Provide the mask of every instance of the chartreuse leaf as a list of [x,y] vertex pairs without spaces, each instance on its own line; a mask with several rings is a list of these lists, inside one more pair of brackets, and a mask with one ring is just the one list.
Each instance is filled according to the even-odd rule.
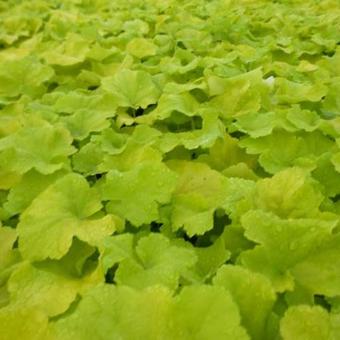
[[203,163],[184,161],[169,161],[168,164],[171,169],[178,173],[179,179],[177,187],[173,195],[171,218],[173,228],[176,230],[182,227],[190,235],[199,235],[204,233],[213,227],[213,213],[219,208],[223,208],[230,214],[234,215],[235,219],[241,213],[242,209],[238,210],[240,202],[253,191],[254,186],[252,181],[234,178],[227,178]]
[[221,138],[218,138],[206,154],[201,155],[198,159],[206,163],[211,167],[216,170],[221,171],[231,166],[243,163],[247,164],[249,168],[254,167],[256,162],[255,157],[250,156],[237,144],[239,143],[238,139],[232,137],[228,134],[225,133]]
[[158,205],[170,202],[171,195],[175,188],[177,178],[176,174],[172,171],[164,164],[160,162],[146,162],[137,165],[129,171],[123,172],[112,170],[107,174],[105,182],[101,187],[102,199],[111,201],[107,207],[109,210],[126,219],[136,226],[138,226],[158,219]]
[[340,253],[339,244],[340,240],[338,236],[334,236],[330,241],[324,244],[321,248],[317,249],[304,259],[295,265],[291,271],[296,280],[311,293],[323,295],[331,297],[340,295],[340,273],[339,269],[340,261]]
[[297,106],[293,106],[291,110],[288,111],[287,115],[287,119],[298,128],[304,130],[308,132],[316,130],[319,126],[321,121],[319,116],[316,112],[309,110],[305,110],[301,109]]
[[23,262],[13,273],[8,283],[8,289],[10,294],[11,306],[18,309],[27,307],[27,306],[35,308],[42,311],[49,316],[53,316],[61,314],[67,310],[69,306],[74,300],[81,286],[81,281],[72,278],[65,275],[60,275],[47,270],[40,270],[34,266],[27,262]]
[[[4,166],[6,166],[6,164],[2,164],[1,168],[0,169],[0,189],[3,190],[8,190],[10,189],[19,182],[20,182],[21,176],[19,173],[7,169],[3,169]],[[1,155],[0,158],[1,160]]]
[[34,170],[29,170],[22,178],[20,182],[12,187],[7,198],[7,200],[4,205],[4,208],[12,215],[23,212],[25,208],[27,208],[36,196],[46,189],[50,185],[56,181],[59,178],[65,175],[68,172],[61,170],[49,175],[44,175]]
[[131,170],[141,163],[148,162],[160,162],[162,158],[162,153],[158,150],[155,145],[160,134],[158,130],[152,128],[146,125],[140,125],[135,128],[131,136],[127,138],[126,143],[124,137],[121,139],[113,139],[112,136],[108,138],[104,136],[100,142],[102,146],[101,149],[107,152],[102,162],[98,165],[98,169],[102,172],[107,172],[113,169],[116,169],[120,171],[126,171]]
[[340,328],[339,302],[340,130],[340,90],[339,0],[252,1],[202,0],[135,0],[9,1],[0,3],[0,340],[112,340],[232,340],[236,339],[283,340],[288,339],[339,340]]
[[1,335],[3,340],[23,339],[30,340],[53,340],[53,336],[51,336],[48,330],[48,317],[41,311],[34,308],[27,307],[19,308],[9,306],[4,308],[0,309],[0,326],[2,330]]
[[199,67],[200,58],[195,56],[194,54],[187,50],[182,48],[177,48],[175,53],[173,57],[168,57],[162,58],[162,62],[160,66],[160,69],[163,73],[175,76],[176,74],[180,78],[184,78],[186,73],[193,72]]
[[275,131],[270,135],[256,139],[246,138],[241,141],[239,145],[246,147],[248,154],[260,154],[259,159],[260,165],[268,172],[273,174],[288,167],[299,166],[308,169],[313,169],[319,157],[333,149],[335,145],[330,139],[322,134],[318,131],[307,133],[294,134],[283,131]]
[[132,234],[123,234],[105,238],[103,243],[101,263],[104,270],[105,271],[119,263],[115,276],[115,281],[122,285],[128,285],[139,289],[158,284],[164,285],[171,289],[177,288],[179,278],[187,272],[196,263],[197,259],[194,249],[184,247],[180,244],[172,244],[169,239],[159,234],[151,234],[140,239],[134,248],[134,240]]
[[[325,97],[325,99],[322,104],[323,112],[327,114],[328,113],[335,114],[339,112],[340,106],[340,102],[339,98],[337,94],[339,91],[340,87],[339,82],[340,77],[339,75],[336,77],[332,78],[331,83],[329,84],[327,93]],[[338,65],[335,67],[339,67]]]
[[[243,264],[243,257],[240,257],[241,265],[247,267],[253,271],[257,271],[265,276],[271,281],[272,285],[277,293],[282,293],[286,291],[292,291],[294,288],[294,279],[289,271],[281,271],[277,269],[273,265],[266,263],[268,262],[265,253],[255,250],[248,259],[247,254],[245,254],[245,261]],[[282,300],[278,303],[280,311],[286,307],[286,301]]]
[[244,329],[240,325],[240,317],[238,309],[230,294],[223,287],[198,285],[197,286],[185,287],[175,299],[174,318],[174,323],[175,327],[174,334],[176,339],[193,339],[203,340],[208,338],[217,339],[249,339],[249,337]]
[[29,57],[17,60],[9,60],[1,63],[0,70],[0,97],[15,97],[22,94],[28,95],[34,97],[45,92],[45,88],[43,84],[52,78],[54,74],[53,69],[48,66],[41,64],[37,58]]
[[336,170],[336,171],[340,173],[340,152],[335,153],[332,157],[331,160]]
[[192,95],[186,92],[182,93],[171,93],[164,92],[160,97],[158,101],[157,106],[151,113],[137,117],[136,120],[138,123],[151,124],[158,120],[164,120],[170,117],[172,113],[176,112],[181,113],[189,117],[191,117],[197,114],[199,109],[199,104]]
[[127,107],[131,107],[136,109],[139,107],[146,108],[148,105],[156,103],[160,95],[160,90],[152,79],[151,75],[143,71],[134,71],[127,69],[118,70],[114,76],[102,78],[102,88],[109,93],[111,93],[114,97],[118,106]]
[[332,333],[330,317],[326,310],[318,306],[299,305],[290,307],[286,312],[280,323],[280,332],[284,340],[306,339],[318,339],[323,340],[336,339],[336,333]]
[[[74,313],[51,324],[52,333],[58,339],[70,339],[79,338],[83,339],[104,338],[109,334],[112,338],[134,339],[142,337],[144,339],[178,339],[182,340],[193,339],[201,340],[209,338],[218,339],[249,339],[247,333],[240,325],[240,318],[238,310],[229,293],[221,287],[201,286],[185,287],[177,297],[172,298],[167,288],[156,286],[140,291],[136,291],[127,287],[117,287],[110,285],[101,285],[89,291],[80,302],[78,307]],[[93,319],[93,312],[97,317]]]
[[2,271],[17,261],[18,257],[15,251],[12,250],[13,245],[17,238],[17,234],[16,230],[8,227],[0,226],[0,246],[1,244],[0,251],[0,276]]
[[[114,99],[111,95],[107,93],[97,92],[94,93],[89,91],[81,90],[75,90],[66,93],[54,91],[51,95],[53,104],[52,106],[53,110],[59,113],[68,114],[73,114],[79,111],[84,111],[89,110],[96,116],[100,115],[114,116],[116,108]],[[48,98],[47,94],[44,98]]]
[[336,340],[337,337],[340,331],[340,314],[338,311],[335,313],[330,314],[330,320],[332,329],[331,334],[331,338],[332,340]]
[[100,135],[94,135],[91,139],[94,143],[98,144],[104,152],[108,153],[113,155],[122,153],[127,145],[127,141],[133,139],[142,128],[138,126],[134,129],[131,139],[128,139],[129,135],[128,135],[122,131],[117,131],[114,129],[109,128],[104,130]]
[[[127,287],[117,287],[113,285],[102,284],[91,290],[83,297],[74,313],[51,324],[51,330],[56,340],[65,340],[78,338],[83,340],[112,338],[113,339],[122,339],[131,340],[141,338],[148,340],[157,339],[171,339],[173,338],[169,323],[169,319],[172,313],[172,298],[170,292],[164,287],[155,286],[142,291],[137,291]],[[96,315],[95,319],[92,315]]]
[[138,58],[143,58],[149,56],[155,55],[156,53],[156,45],[153,44],[152,41],[142,38],[135,38],[131,40],[130,40],[126,47],[127,52],[134,56]]
[[178,146],[182,145],[186,148],[191,150],[200,147],[211,147],[218,138],[223,136],[223,126],[219,120],[216,114],[205,112],[207,113],[202,113],[203,122],[202,124],[202,128],[187,132],[183,132],[173,133],[171,132],[165,133],[160,137],[159,146],[162,152],[168,152]]
[[274,286],[277,291],[284,290],[292,286],[292,280],[288,278],[288,270],[305,258],[324,242],[330,238],[332,231],[337,224],[337,220],[305,219],[281,219],[271,213],[266,213],[259,210],[252,210],[241,217],[242,225],[245,229],[245,236],[250,240],[259,244],[253,249],[245,251],[240,255],[240,262],[245,266],[254,271],[262,273],[272,280]]
[[[116,155],[105,155],[102,162],[98,164],[96,172],[102,173],[105,172],[109,172],[114,169],[120,172],[124,172],[131,171],[141,163],[160,163],[162,159],[162,153],[158,150],[152,146],[139,144],[132,141],[125,147],[123,152]],[[87,150],[88,152],[91,150]],[[98,156],[99,159],[99,153]]]
[[231,166],[224,170],[223,169],[223,174],[227,177],[233,177],[246,179],[251,180],[256,180],[259,178],[258,177],[253,170],[249,168],[249,166],[245,163],[241,162],[239,163]]
[[285,300],[289,306],[294,305],[304,304],[313,305],[315,300],[314,295],[304,287],[302,286],[295,279],[293,290],[289,291],[286,292],[284,298]]
[[248,211],[252,206],[252,198],[254,194],[255,188],[255,183],[254,181],[241,178],[227,178],[227,188],[228,194],[224,198],[222,207],[223,207],[227,214],[229,214],[233,221],[238,222],[244,213]]
[[83,38],[79,35],[73,33],[69,33],[65,38],[62,43],[58,42],[50,42],[50,44],[47,44],[47,49],[43,56],[47,63],[52,65],[69,66],[74,65],[80,63],[84,61],[89,50],[89,41]]
[[[318,160],[317,167],[312,173],[313,177],[319,181],[323,187],[323,192],[325,196],[330,197],[334,197],[340,193],[340,188],[339,173],[340,168],[337,169],[335,165],[334,160],[337,154],[337,153],[334,154],[329,153],[325,154]],[[340,161],[340,156],[339,159]]]
[[270,135],[275,130],[282,129],[291,132],[302,130],[309,132],[316,130],[320,125],[321,121],[319,116],[316,112],[305,109],[301,109],[300,105],[294,104],[291,108],[279,109],[275,112],[271,112],[251,113],[237,117],[236,121],[231,126],[233,131],[234,129],[246,133],[253,138],[257,138]]
[[240,311],[242,324],[247,330],[252,339],[262,339],[266,338],[266,330],[267,322],[276,298],[274,290],[269,280],[264,276],[239,266],[231,265],[223,265],[218,271],[213,280],[214,285],[221,286],[227,289],[231,294],[234,300],[239,307]]
[[74,139],[81,140],[85,139],[92,132],[98,132],[103,130],[109,127],[110,123],[107,118],[114,116],[114,112],[102,112],[95,110],[94,112],[89,110],[83,110],[77,112],[73,115],[62,118],[61,120],[65,126],[71,133]]
[[182,195],[180,194],[174,196],[173,203],[173,208],[171,216],[173,226],[174,230],[179,230],[177,229],[183,228],[189,236],[198,235],[202,235],[207,231],[213,228],[213,216],[216,206],[215,202],[210,202],[200,193],[190,192]]
[[211,169],[206,165],[202,163],[197,163],[186,161],[168,161],[169,167],[179,175],[179,179],[177,187],[173,195],[171,219],[174,231],[182,227],[189,235],[202,234],[213,227],[213,214],[216,208],[221,207],[227,194],[226,178],[216,171]]
[[[10,50],[10,46],[20,39],[25,39],[33,36],[42,27],[43,21],[42,9],[40,6],[40,10],[34,6],[28,6],[28,8],[22,4],[16,4],[16,6],[11,6],[7,4],[3,7],[4,10],[1,15],[2,22],[2,26],[0,36],[0,41]],[[28,14],[33,12],[36,16],[29,16]]]
[[197,259],[193,250],[171,244],[167,238],[159,234],[151,234],[140,239],[135,249],[136,257],[128,256],[122,260],[116,273],[115,279],[118,284],[125,285],[140,289],[155,285],[161,285],[173,290],[177,288],[179,277],[187,270],[194,265]]
[[[331,298],[327,298],[326,300],[330,305],[331,306],[332,312],[337,313],[339,313],[340,305],[340,299],[337,295],[337,297]],[[339,319],[339,314],[337,314],[337,319]]]
[[194,249],[197,256],[197,262],[195,268],[195,272],[203,281],[209,278],[214,275],[220,266],[226,262],[230,257],[230,253],[227,249],[223,238],[220,237],[211,245],[207,247],[195,247]]
[[46,315],[52,317],[60,315],[65,312],[76,298],[78,294],[83,294],[86,290],[102,281],[102,278],[99,271],[94,271],[85,275],[79,274],[86,260],[94,251],[95,249],[79,241],[74,243],[69,253],[59,261],[53,261],[49,260],[38,264],[33,265],[26,261],[19,263],[10,278],[7,285],[10,296],[10,304],[5,308],[9,310],[18,310],[32,309],[43,312]]
[[8,227],[0,226],[0,309],[5,306],[8,305],[10,297],[7,287],[7,283],[8,279],[15,268],[17,263],[21,262],[21,257],[17,249],[13,249],[13,246],[17,238],[17,234],[16,230]]
[[94,143],[88,143],[81,148],[77,153],[73,155],[72,160],[73,169],[78,172],[84,174],[85,176],[92,175],[104,172],[104,171],[99,170],[99,166],[103,163],[104,155],[102,148],[98,145]]
[[262,73],[260,69],[256,69],[247,73],[241,74],[241,75],[226,79],[215,76],[211,76],[207,78],[208,87],[210,96],[214,96],[211,101],[211,105],[219,109],[223,118],[230,118],[236,116],[238,116],[252,112],[257,112],[261,106],[261,92],[266,91],[266,86],[262,80]]
[[6,165],[6,169],[22,174],[34,169],[43,174],[50,174],[62,168],[68,167],[68,156],[75,152],[75,148],[71,145],[72,139],[67,130],[61,127],[51,125],[47,123],[38,124],[24,127],[16,132],[0,140],[0,158]]
[[316,185],[305,171],[300,168],[294,167],[282,171],[276,174],[272,177],[259,180],[256,185],[256,191],[254,199],[256,206],[261,209],[272,212],[277,215],[282,217],[293,218],[313,217],[318,213],[319,207],[323,199],[323,195],[318,190]]
[[276,89],[276,97],[279,103],[289,103],[293,104],[305,101],[318,102],[327,92],[327,88],[325,85],[316,83],[316,84],[299,83],[290,81],[286,79],[277,77],[275,83]]
[[54,184],[50,186],[37,197],[21,216],[18,227],[19,243],[19,248],[24,257],[31,260],[42,260],[47,258],[58,259],[65,255],[71,246],[73,237],[77,237],[81,240],[95,246],[107,235],[112,234],[116,229],[116,224],[113,216],[109,215],[96,219],[92,216],[99,211],[102,207],[99,196],[94,189],[91,189],[85,179],[81,175],[73,174],[69,174],[60,179]]
[[231,254],[231,258],[232,260],[238,257],[240,253],[244,251],[245,250],[250,249],[254,247],[254,243],[247,239],[244,235],[244,230],[241,225],[240,226],[238,223],[234,223],[225,228],[222,235],[226,248]]
[[86,55],[88,59],[90,59],[98,61],[102,61],[106,58],[113,55],[118,53],[119,50],[116,47],[112,46],[108,46],[108,48],[104,47],[99,43],[95,43],[95,44],[91,46],[90,50]]
[[266,113],[252,113],[244,115],[238,117],[236,123],[234,123],[235,128],[239,131],[248,133],[252,138],[256,138],[265,136],[271,134],[273,130],[277,125],[277,118],[274,112],[268,112]]
[[106,237],[102,243],[101,256],[101,263],[104,271],[106,272],[109,268],[122,261],[126,259],[133,258],[134,256],[134,238],[132,234],[127,233],[125,234],[115,235],[110,237]]

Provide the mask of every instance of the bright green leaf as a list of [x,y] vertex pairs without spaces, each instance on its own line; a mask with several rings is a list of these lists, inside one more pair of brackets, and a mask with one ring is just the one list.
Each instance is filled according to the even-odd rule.
[[77,236],[80,239],[92,245],[97,245],[105,236],[113,233],[116,229],[115,220],[109,215],[95,220],[92,216],[100,210],[102,206],[98,195],[94,189],[90,189],[88,184],[82,176],[75,174],[69,174],[60,179],[40,194],[25,211],[21,216],[20,222],[18,226],[19,242],[19,248],[24,257],[33,260],[42,260],[47,258],[58,259],[65,255],[71,246],[73,237]]
[[105,183],[102,187],[102,196],[104,200],[109,200],[108,209],[118,215],[127,219],[136,226],[140,226],[144,223],[149,223],[158,218],[158,206],[169,202],[176,183],[176,175],[163,164],[155,162],[145,162],[135,167],[131,170],[126,172],[121,172],[113,170],[107,174]]

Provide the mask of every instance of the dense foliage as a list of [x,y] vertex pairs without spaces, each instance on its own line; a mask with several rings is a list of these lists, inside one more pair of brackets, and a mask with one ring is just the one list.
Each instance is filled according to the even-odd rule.
[[277,340],[340,340],[340,0],[187,0],[0,0],[0,339],[5,340],[191,340]]

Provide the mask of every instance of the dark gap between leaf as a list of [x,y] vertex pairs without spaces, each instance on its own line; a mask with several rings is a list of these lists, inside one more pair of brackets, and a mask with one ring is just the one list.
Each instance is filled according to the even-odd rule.
[[322,295],[316,294],[318,295],[314,295],[314,302],[315,304],[320,306],[327,310],[329,313],[331,310],[331,304],[327,301],[326,300],[324,295]]
[[162,223],[152,222],[151,221],[150,227],[150,231],[153,232],[160,232],[160,230],[163,225]]
[[231,137],[233,137],[239,139],[242,137],[246,135],[246,134],[240,131],[237,131],[229,133]]
[[93,91],[98,89],[100,87],[97,85],[91,85],[90,87],[89,85],[87,89],[90,91]]
[[105,275],[105,283],[111,284],[115,284],[116,283],[114,279],[116,271],[117,271],[119,264],[118,266],[118,263],[108,269]]

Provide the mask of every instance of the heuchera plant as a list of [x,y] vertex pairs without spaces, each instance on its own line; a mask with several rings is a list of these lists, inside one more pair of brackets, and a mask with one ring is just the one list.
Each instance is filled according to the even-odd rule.
[[340,340],[340,8],[338,0],[57,0],[0,0],[0,340],[7,340],[301,340]]

